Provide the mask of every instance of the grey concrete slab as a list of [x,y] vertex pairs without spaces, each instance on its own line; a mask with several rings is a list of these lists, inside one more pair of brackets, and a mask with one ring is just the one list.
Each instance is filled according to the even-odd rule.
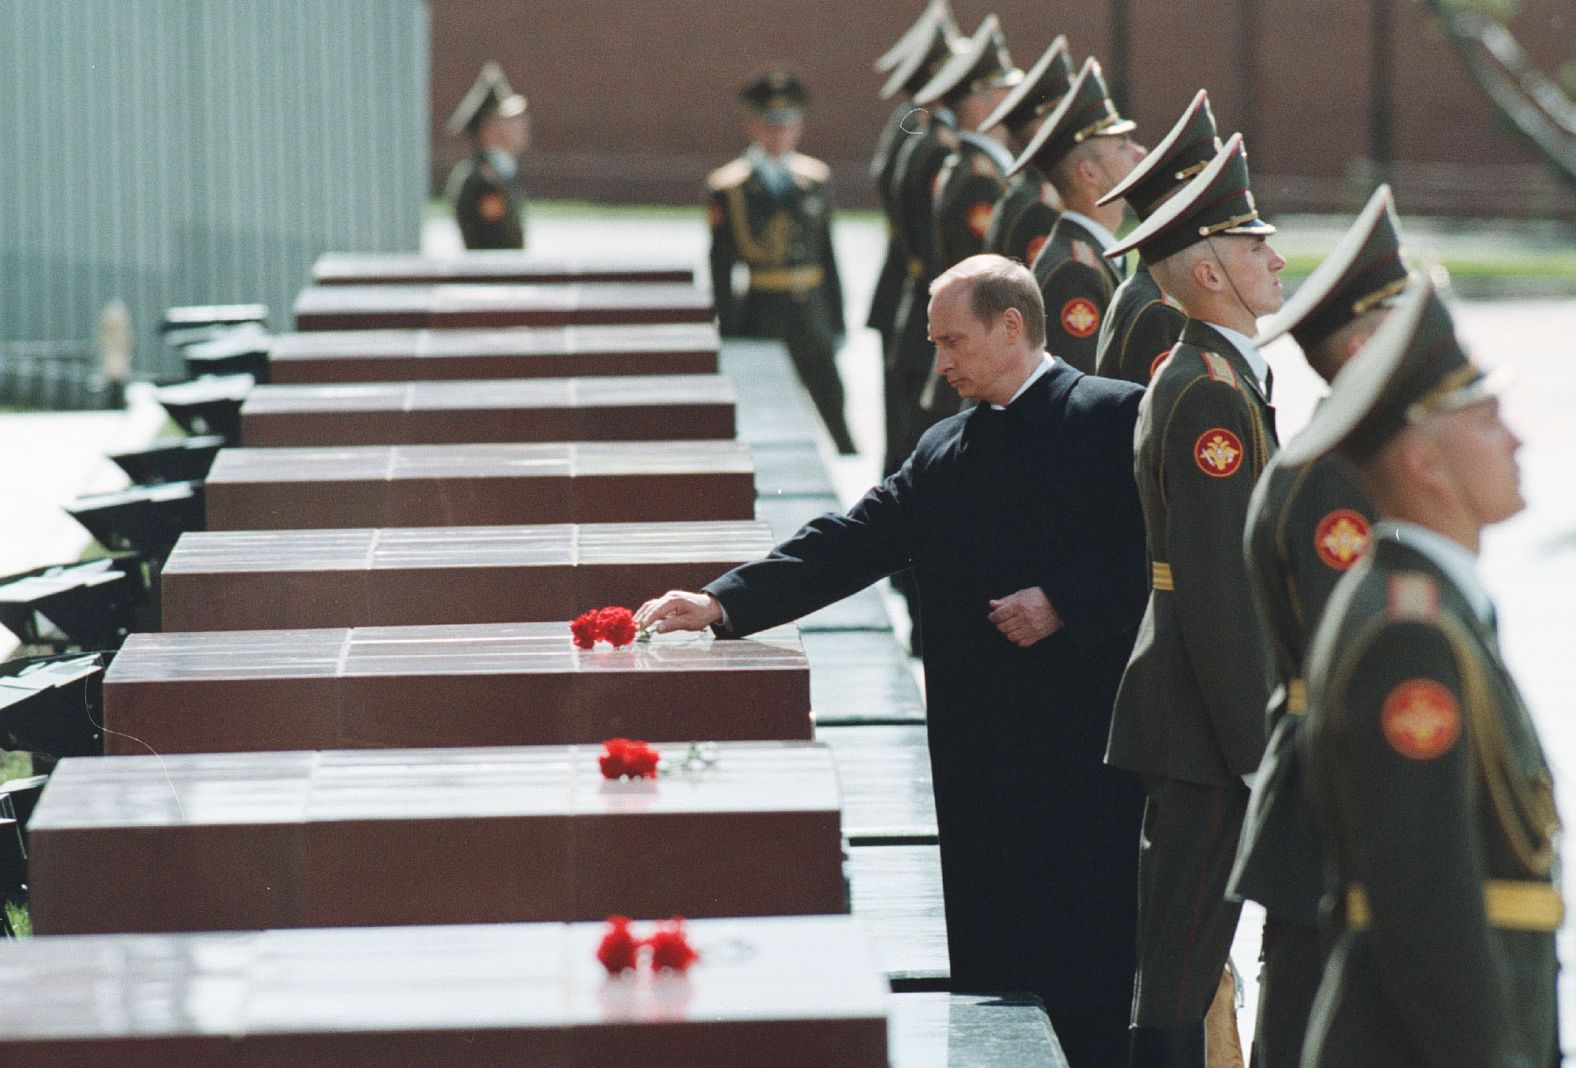
[[863,920],[882,970],[894,981],[911,982],[944,980],[950,973],[942,895],[939,850],[935,845],[915,846],[866,846],[851,848],[847,865],[850,877],[852,912]]
[[926,731],[923,726],[829,726],[818,724],[815,739],[832,747],[843,801],[843,833],[852,845],[935,843],[937,839],[936,813]]
[[1031,996],[988,996],[941,993],[904,993],[892,995],[889,1001],[889,1054],[893,1068],[1068,1068],[1068,1063],[1040,1000]]
[[888,632],[846,632],[803,630],[802,637],[811,665],[812,708],[817,725],[898,724],[922,724],[925,719],[925,705],[908,657]]

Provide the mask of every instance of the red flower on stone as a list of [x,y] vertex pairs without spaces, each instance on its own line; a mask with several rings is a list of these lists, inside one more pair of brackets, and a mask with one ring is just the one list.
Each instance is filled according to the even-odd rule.
[[599,635],[599,614],[597,610],[593,609],[582,614],[570,623],[573,643],[578,647],[584,649],[592,649]]
[[629,928],[630,921],[627,917],[615,915],[607,919],[609,927],[598,946],[596,954],[598,960],[606,969],[610,975],[617,976],[626,971],[636,970],[638,964],[641,942],[635,938]]
[[684,974],[700,956],[686,938],[683,917],[675,917],[663,925],[645,941],[650,951],[652,967],[657,970],[671,970]]
[[635,641],[637,631],[632,612],[627,608],[611,606],[600,609],[597,614],[599,637],[609,642],[616,648],[631,644]]
[[645,741],[620,738],[614,738],[604,741],[604,751],[599,757],[599,766],[604,777],[608,779],[629,778],[655,778],[660,754]]

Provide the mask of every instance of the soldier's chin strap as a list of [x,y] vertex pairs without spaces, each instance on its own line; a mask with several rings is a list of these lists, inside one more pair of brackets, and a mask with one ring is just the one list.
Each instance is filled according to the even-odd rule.
[[1220,256],[1212,235],[1204,238],[1226,278],[1234,296],[1239,304],[1248,315],[1250,319],[1256,321],[1259,316],[1245,300],[1238,289],[1224,258]]

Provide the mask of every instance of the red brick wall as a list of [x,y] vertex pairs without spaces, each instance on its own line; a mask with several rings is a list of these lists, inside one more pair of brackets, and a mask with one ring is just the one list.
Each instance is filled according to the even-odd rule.
[[[755,71],[776,60],[798,67],[814,94],[803,149],[833,164],[844,204],[872,203],[863,168],[888,107],[875,96],[880,83],[869,64],[917,14],[922,0],[730,0],[431,0],[434,189],[464,146],[443,134],[442,124],[484,58],[497,58],[531,101],[535,141],[522,169],[533,196],[692,203],[704,172],[735,154],[741,143],[731,94]],[[1270,211],[1351,209],[1366,190],[1361,181],[1369,140],[1371,0],[1128,0],[1131,22],[1130,111],[1141,125],[1139,137],[1157,141],[1195,90],[1207,86],[1224,130],[1245,129],[1261,201]],[[1506,132],[1416,0],[1390,0],[1395,48],[1391,61],[1397,194],[1405,211],[1488,215],[1571,214],[1576,201]],[[1076,4],[1060,0],[954,0],[966,30],[990,10],[1000,14],[1017,63],[1027,67],[1057,32],[1067,33],[1075,55],[1096,54],[1111,67],[1110,0]],[[1547,72],[1576,56],[1576,19],[1567,0],[1524,0],[1513,30]],[[1243,68],[1242,19],[1249,10],[1258,30],[1250,80]],[[1253,109],[1243,99],[1249,84],[1257,86]]]

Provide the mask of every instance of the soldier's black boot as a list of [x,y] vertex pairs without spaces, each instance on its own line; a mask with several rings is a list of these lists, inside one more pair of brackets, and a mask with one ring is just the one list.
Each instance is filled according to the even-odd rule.
[[1196,1024],[1162,1027],[1135,1026],[1131,1030],[1131,1047],[1130,1068],[1207,1068],[1204,1023],[1200,1021]]

